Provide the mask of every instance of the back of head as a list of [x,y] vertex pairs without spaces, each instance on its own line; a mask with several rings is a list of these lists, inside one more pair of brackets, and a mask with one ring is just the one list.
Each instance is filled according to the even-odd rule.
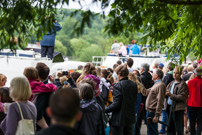
[[86,78],[82,80],[81,80],[78,86],[80,86],[80,84],[87,83],[90,85],[91,85],[91,88],[92,86],[95,91],[95,87],[96,83],[90,78]]
[[70,123],[74,120],[80,109],[80,101],[78,93],[72,88],[62,88],[55,92],[55,94],[52,94],[51,98],[50,99],[50,107],[52,114],[52,116],[56,122],[69,123]]
[[187,69],[188,72],[193,72],[193,70],[194,70],[192,65],[189,65]]
[[59,78],[62,85],[64,85],[64,82],[68,80],[66,76],[63,76]]
[[117,74],[118,74],[123,77],[127,77],[129,73],[129,72],[126,65],[119,65],[115,70]]
[[154,68],[158,68],[159,64],[160,63],[155,63],[154,66]]
[[171,62],[171,63],[168,64],[168,68],[171,72],[175,67],[175,64]]
[[127,65],[131,68],[133,65],[133,60],[134,59],[130,58],[128,59],[127,60]]
[[117,43],[119,41],[116,39],[115,38],[114,43]]
[[37,70],[33,67],[26,67],[24,70],[23,74],[28,78],[33,79],[37,79],[38,78],[38,74]]
[[86,75],[90,74],[95,75],[96,75],[96,71],[95,66],[91,63],[87,63],[83,68],[83,74]]
[[105,69],[102,69],[101,71],[104,78],[107,79],[108,73],[109,72]]
[[201,77],[202,75],[202,69],[200,68],[196,68],[194,73],[196,74],[194,75]]
[[90,84],[86,83],[83,83],[79,85],[79,93],[80,99],[92,99],[94,95],[93,91],[94,91],[92,86]]
[[0,95],[1,99],[0,102],[4,102],[2,103],[8,102],[12,102],[12,100],[10,96],[9,95],[9,88],[7,87],[4,87],[0,88]]
[[114,71],[116,68],[116,67],[120,66],[118,64],[114,64],[113,67]]
[[118,60],[117,63],[118,65],[122,65],[122,61],[120,60]]
[[38,64],[37,62],[36,69],[38,71],[38,75],[41,79],[46,80],[47,79],[50,72],[50,70],[48,66],[44,63],[39,62]]
[[193,66],[195,70],[198,66],[198,63],[194,62],[196,63],[193,63]]
[[142,68],[144,72],[148,72],[149,70],[149,65],[147,63],[143,63],[142,65],[141,63],[141,68]]
[[78,70],[82,70],[83,68],[82,64],[81,66],[80,64],[78,67]]
[[29,82],[26,77],[22,76],[24,77],[16,77],[11,80],[10,87],[10,94],[11,98],[15,101],[27,101],[31,96],[31,90]]
[[96,73],[98,77],[101,77],[102,76],[102,72],[100,67],[96,67]]
[[111,68],[107,68],[107,71],[113,73],[113,69]]
[[0,87],[4,86],[3,85],[3,82],[6,78],[6,76],[2,74],[0,74]]
[[162,79],[164,74],[162,70],[160,69],[155,69],[154,71],[158,76],[161,80]]
[[73,72],[72,71],[71,76],[75,82],[76,82],[79,77],[80,77],[81,73],[77,72]]

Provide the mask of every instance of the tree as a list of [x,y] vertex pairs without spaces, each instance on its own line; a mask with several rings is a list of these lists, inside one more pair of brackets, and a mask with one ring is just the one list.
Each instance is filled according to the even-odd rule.
[[67,55],[67,48],[63,46],[63,45],[60,41],[56,39],[55,42],[55,51],[63,53],[61,54],[65,56]]

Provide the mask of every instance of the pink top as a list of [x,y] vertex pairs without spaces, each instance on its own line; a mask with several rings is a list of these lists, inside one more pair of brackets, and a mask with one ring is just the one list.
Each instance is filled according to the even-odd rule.
[[4,103],[0,102],[0,112],[4,112]]
[[119,51],[120,52],[122,53],[122,56],[126,56],[127,55],[127,51],[125,46],[123,45]]

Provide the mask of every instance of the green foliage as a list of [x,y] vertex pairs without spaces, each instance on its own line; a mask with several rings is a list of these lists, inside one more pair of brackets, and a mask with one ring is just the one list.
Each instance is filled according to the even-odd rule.
[[61,54],[66,56],[67,54],[67,49],[64,45],[63,47],[62,41],[61,43],[60,41],[56,39],[55,42],[55,51],[63,53]]

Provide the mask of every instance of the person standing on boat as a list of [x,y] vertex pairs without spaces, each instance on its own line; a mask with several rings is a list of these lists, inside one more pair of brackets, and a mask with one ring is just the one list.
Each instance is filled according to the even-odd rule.
[[134,43],[137,41],[133,40],[132,41],[133,46],[131,47],[132,55],[139,55],[140,54],[140,50],[137,44]]
[[[53,26],[55,27],[51,28],[51,32],[47,31],[47,34],[43,36],[43,38],[41,42],[40,41],[41,49],[41,57],[46,57],[47,54],[48,58],[52,59],[53,57],[55,42],[56,32],[61,30],[62,28],[60,24],[55,20],[53,23]],[[49,18],[48,16],[48,18],[47,21]],[[50,19],[51,21],[51,18]]]
[[114,53],[114,54],[118,55],[120,47],[120,46],[117,40],[115,38],[114,43],[113,45],[112,45],[110,53]]

